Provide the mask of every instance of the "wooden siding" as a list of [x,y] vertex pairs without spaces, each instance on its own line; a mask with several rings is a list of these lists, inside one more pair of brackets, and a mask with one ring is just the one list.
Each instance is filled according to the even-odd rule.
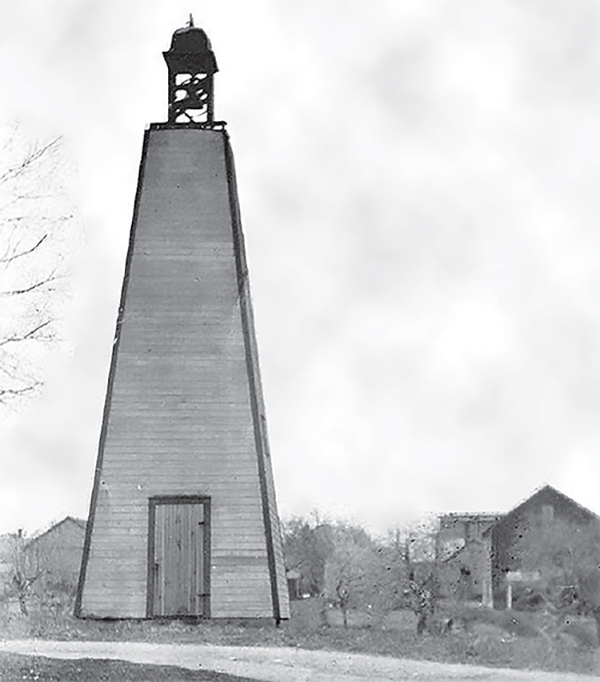
[[[253,327],[243,327],[242,307],[250,302],[239,286],[235,248],[232,224],[231,183],[226,162],[227,139],[224,132],[194,129],[152,129],[146,133],[145,147],[110,381],[78,599],[78,614],[85,617],[141,618],[146,615],[148,565],[148,499],[154,496],[200,495],[211,499],[211,616],[216,617],[274,617],[272,578],[278,586],[285,583],[270,461],[264,457],[269,517],[277,533],[271,554],[277,555],[276,576],[270,568],[255,430],[251,384],[247,362],[248,343],[255,344]],[[287,590],[277,596],[282,617],[287,613]]]
[[43,585],[50,583],[59,583],[73,587],[77,584],[77,579],[80,569],[85,531],[85,524],[70,517],[67,517],[42,534],[26,543],[23,549],[24,562],[26,574],[30,576],[42,574],[38,582]]
[[529,532],[534,533],[544,527],[549,520],[544,518],[544,507],[550,507],[553,512],[551,521],[567,523],[574,528],[584,528],[592,524],[600,524],[600,518],[595,514],[551,486],[547,485],[538,490],[528,498],[505,515],[503,519],[490,529],[490,539],[492,559],[491,565],[492,575],[493,601],[496,608],[506,607],[506,573],[521,570],[521,561],[518,549],[521,538],[527,538]]

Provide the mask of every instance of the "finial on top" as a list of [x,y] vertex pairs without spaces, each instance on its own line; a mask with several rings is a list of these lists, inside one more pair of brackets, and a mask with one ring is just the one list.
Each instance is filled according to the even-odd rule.
[[189,16],[188,27],[194,27],[194,22],[192,13],[190,13]]

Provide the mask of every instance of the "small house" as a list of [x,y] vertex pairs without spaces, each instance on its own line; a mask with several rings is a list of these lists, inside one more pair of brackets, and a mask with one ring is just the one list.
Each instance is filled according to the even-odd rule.
[[17,554],[18,538],[20,537],[18,533],[7,533],[0,535],[0,593],[5,592],[9,586],[13,571]]
[[48,529],[25,542],[23,546],[23,563],[26,575],[30,577],[39,576],[42,583],[59,583],[66,587],[76,588],[81,562],[86,525],[86,521],[68,516],[59,522],[54,524]]
[[290,600],[296,600],[301,598],[300,586],[301,574],[299,570],[295,569],[289,569],[286,573],[287,583],[288,587],[288,591]]
[[436,555],[438,570],[438,579],[444,596],[461,601],[477,601],[490,606],[492,602],[489,542],[483,535],[504,516],[499,513],[452,513],[443,515],[439,518],[439,528],[436,538]]
[[507,513],[446,514],[440,517],[440,525],[436,540],[436,554],[439,583],[444,596],[461,601],[478,601],[486,606],[498,608],[512,608],[514,594],[526,586],[533,586],[541,575],[538,569],[522,559],[542,540],[544,532],[561,525],[575,530],[588,528],[592,524],[600,524],[600,517],[549,485],[544,485]]
[[490,553],[491,580],[493,596],[493,605],[497,608],[511,608],[515,588],[534,583],[539,575],[535,570],[523,571],[523,554],[527,552],[528,546],[539,542],[542,535],[548,528],[557,528],[560,523],[574,532],[588,528],[593,524],[600,524],[600,517],[550,485],[545,485],[511,510],[483,534]]

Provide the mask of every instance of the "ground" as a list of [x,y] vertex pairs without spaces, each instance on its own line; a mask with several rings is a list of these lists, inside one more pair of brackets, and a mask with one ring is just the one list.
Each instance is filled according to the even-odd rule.
[[[432,665],[443,664],[444,675],[448,674],[448,664],[470,664],[469,671],[486,669],[477,679],[532,679],[516,677],[498,677],[500,668],[539,670],[561,673],[561,680],[568,673],[588,674],[600,670],[593,621],[577,617],[558,633],[540,614],[487,611],[475,608],[466,610],[450,631],[433,631],[420,637],[416,636],[415,617],[410,611],[395,611],[381,616],[368,612],[350,612],[350,628],[342,627],[341,613],[314,599],[293,603],[293,619],[277,628],[272,625],[207,621],[193,623],[178,621],[83,621],[73,618],[68,604],[59,601],[32,603],[29,616],[22,616],[15,604],[0,603],[0,651],[24,654],[63,655],[69,646],[79,647],[73,653],[78,659],[94,658],[104,646],[128,646],[121,658],[140,663],[167,665],[182,665],[177,657],[153,659],[147,653],[171,645],[175,650],[201,656],[188,671],[172,671],[175,677],[168,678],[165,671],[137,671],[142,679],[219,679],[189,676],[208,669],[198,667],[212,650],[211,670],[256,679],[272,679],[263,676],[276,659],[286,655],[288,663],[279,663],[275,677],[295,671],[290,680],[326,679],[334,660],[339,672],[340,661],[357,661],[355,654],[374,655],[367,676],[371,679],[374,665],[381,666],[384,660],[401,667],[393,673],[408,674],[407,667],[416,666],[411,673],[420,675]],[[50,667],[55,664],[43,659],[21,665],[18,659],[4,657],[0,679],[36,679],[43,680],[66,679],[78,672],[71,667],[57,672]],[[117,680],[130,679],[105,663],[89,661],[81,664],[78,679]],[[240,666],[225,656],[228,647],[235,647],[234,660],[243,650],[245,656],[262,657],[260,661],[246,662]],[[314,665],[321,655],[328,657],[322,670],[314,670]],[[138,660],[130,656],[138,645],[145,654]],[[337,679],[363,679],[353,670],[350,677]],[[201,651],[176,646],[205,646]],[[54,646],[50,652],[40,649],[42,645]],[[463,666],[460,679],[469,679]],[[312,676],[297,677],[303,669]],[[275,652],[268,660],[265,651]],[[382,679],[404,679],[387,677],[384,670]],[[289,663],[292,656],[296,656],[291,669]],[[297,656],[313,657],[300,661]]]
[[[546,673],[484,668],[476,666],[458,665],[335,652],[309,651],[288,648],[238,647],[224,647],[188,644],[184,645],[123,642],[58,642],[34,640],[0,642],[0,665],[6,660],[13,666],[18,659],[14,655],[5,658],[7,652],[26,652],[34,655],[25,658],[20,668],[11,671],[21,672],[20,680],[86,680],[83,674],[97,675],[87,679],[111,682],[126,680],[148,680],[152,682],[165,679],[170,681],[211,680],[215,682],[234,682],[246,678],[268,682],[389,682],[393,680],[417,680],[433,682],[453,682],[475,680],[482,682],[592,682],[598,678],[561,673]],[[152,664],[141,669],[123,662]],[[221,677],[211,677],[206,671],[224,673]],[[60,658],[59,664],[39,656]],[[12,679],[0,668],[3,681]],[[93,658],[99,659],[94,669]]]
[[175,666],[152,665],[135,663],[122,660],[99,659],[93,658],[64,659],[4,653],[0,655],[0,679],[4,682],[20,682],[24,681],[43,682],[111,682],[116,680],[130,682],[247,682],[249,678],[243,678],[212,671],[195,671]]

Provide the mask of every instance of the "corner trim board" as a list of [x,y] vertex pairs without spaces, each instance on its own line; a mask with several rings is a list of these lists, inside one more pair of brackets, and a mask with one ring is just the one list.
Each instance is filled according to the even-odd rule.
[[223,138],[230,207],[239,299],[248,377],[250,398],[257,458],[263,517],[266,539],[267,558],[269,570],[273,613],[277,626],[281,621],[281,616],[274,546],[273,529],[271,521],[265,466],[265,454],[263,439],[261,433],[261,417],[256,394],[258,389],[255,372],[258,367],[258,357],[251,340],[252,329],[251,324],[252,316],[245,258],[245,251],[236,181],[234,159],[228,136],[225,132]]
[[74,614],[77,618],[81,618],[82,602],[90,550],[102,469],[104,449],[106,440],[113,388],[116,370],[121,327],[124,316],[126,296],[127,292],[136,230],[149,141],[149,130],[144,133],[142,152],[140,163],[128,249],[126,259],[124,276],[116,325],[103,416],[93,485],[87,523],[78,585],[74,610]]

